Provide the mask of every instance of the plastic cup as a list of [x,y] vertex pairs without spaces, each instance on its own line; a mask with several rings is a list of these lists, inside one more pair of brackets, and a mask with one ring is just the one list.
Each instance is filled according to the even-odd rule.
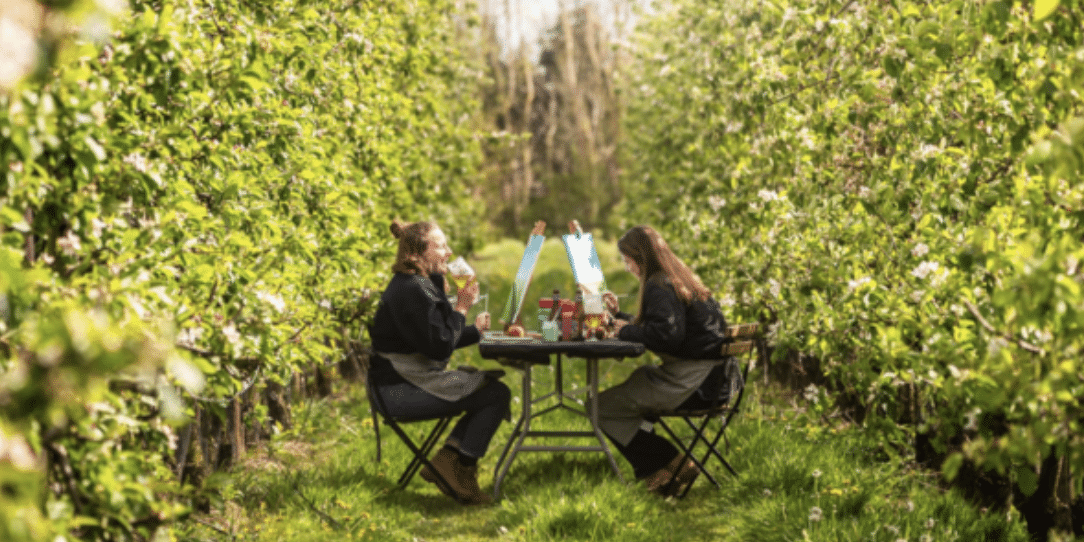
[[557,321],[552,321],[546,320],[542,322],[541,328],[544,341],[558,341],[560,337],[560,331]]

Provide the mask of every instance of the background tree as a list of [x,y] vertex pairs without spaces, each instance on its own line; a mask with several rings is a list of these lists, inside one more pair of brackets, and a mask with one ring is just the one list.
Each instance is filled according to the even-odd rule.
[[507,133],[513,137],[496,139],[486,147],[489,176],[486,191],[488,200],[502,202],[493,219],[506,232],[512,234],[541,218],[556,224],[578,218],[588,229],[609,228],[610,211],[622,195],[617,154],[620,137],[620,105],[614,80],[620,59],[611,34],[601,20],[595,3],[587,3],[560,13],[558,21],[540,36],[537,61],[528,60],[529,49],[524,43],[512,54],[502,53],[493,16],[488,16],[483,27],[492,45],[486,53],[488,82],[482,89],[483,114],[498,133]]

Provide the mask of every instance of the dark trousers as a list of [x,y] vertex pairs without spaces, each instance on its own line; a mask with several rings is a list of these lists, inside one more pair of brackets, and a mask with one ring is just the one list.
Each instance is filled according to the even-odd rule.
[[497,380],[490,381],[470,395],[457,401],[445,401],[407,382],[389,385],[378,385],[377,390],[391,416],[405,416],[421,418],[437,417],[464,412],[452,429],[447,442],[466,456],[477,458],[484,456],[492,439],[502,420],[508,418],[511,393],[507,385]]
[[655,433],[640,429],[626,447],[611,438],[610,442],[633,467],[636,479],[643,479],[663,468],[678,455],[679,451],[671,442]]
[[[643,479],[663,468],[680,454],[678,448],[665,438],[653,432],[640,429],[634,436],[628,445],[623,446],[612,438],[610,440],[614,447],[632,465],[636,479]],[[695,393],[678,408],[702,408],[710,404]]]

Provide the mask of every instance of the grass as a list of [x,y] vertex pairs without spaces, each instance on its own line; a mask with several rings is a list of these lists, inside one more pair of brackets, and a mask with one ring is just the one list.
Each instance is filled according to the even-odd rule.
[[[334,540],[511,541],[590,540],[650,541],[687,540],[783,541],[788,540],[1027,540],[1023,525],[1015,515],[980,511],[954,492],[942,491],[931,476],[882,459],[856,429],[840,426],[825,430],[798,407],[785,404],[778,391],[752,383],[747,410],[728,431],[733,445],[727,457],[740,474],[732,478],[716,463],[712,464],[723,486],[717,490],[702,477],[683,501],[665,500],[647,493],[640,484],[619,482],[601,453],[525,453],[518,456],[503,484],[504,499],[489,507],[461,507],[416,476],[406,489],[395,488],[395,480],[410,458],[406,448],[387,430],[382,431],[384,460],[377,465],[368,408],[360,385],[343,388],[335,398],[297,404],[297,431],[279,435],[268,451],[257,452],[219,484],[220,497],[208,514],[200,514],[177,530],[179,539],[293,542]],[[480,468],[482,488],[491,487],[495,459],[512,428],[504,423]],[[540,420],[550,429],[587,423],[561,411]],[[611,383],[634,364],[613,362],[606,369],[603,380]],[[582,371],[569,371],[565,377],[583,384]],[[631,468],[618,458],[624,477],[632,481]],[[517,392],[516,378],[505,379]]]
[[[375,463],[375,442],[363,385],[340,382],[334,397],[295,404],[295,429],[278,434],[269,447],[249,454],[243,464],[208,484],[212,500],[209,512],[197,514],[175,530],[178,540],[298,542],[337,540],[382,541],[538,541],[567,540],[664,541],[905,540],[1027,540],[1025,529],[1017,515],[978,510],[955,492],[944,492],[930,474],[887,459],[855,427],[825,424],[786,393],[762,384],[754,373],[743,412],[728,431],[732,446],[727,456],[739,474],[733,478],[717,463],[711,464],[723,487],[717,490],[702,477],[683,501],[665,500],[647,493],[641,484],[632,483],[632,469],[618,456],[626,484],[617,479],[604,456],[597,453],[525,453],[518,456],[502,486],[503,499],[489,507],[462,507],[417,477],[402,491],[394,484],[410,454],[389,430],[382,430],[384,461]],[[473,263],[484,287],[502,303],[524,245],[507,242],[491,246]],[[571,292],[571,276],[559,240],[550,240],[545,246],[527,300],[547,295],[554,286]],[[509,422],[501,427],[479,469],[483,489],[491,488],[494,464],[513,427]],[[532,423],[547,428],[587,428],[587,421],[559,410]],[[641,360],[601,363],[602,384],[620,382]],[[457,352],[451,363],[497,368],[470,348]],[[606,276],[612,291],[635,293],[635,279],[617,272]],[[571,360],[565,370],[566,385],[584,384],[583,361]],[[599,243],[600,258],[606,271],[621,267],[611,243]],[[504,380],[513,390],[513,411],[519,409],[519,374],[512,369]],[[535,396],[546,392],[550,368],[536,369]],[[419,433],[427,424],[407,425]]]

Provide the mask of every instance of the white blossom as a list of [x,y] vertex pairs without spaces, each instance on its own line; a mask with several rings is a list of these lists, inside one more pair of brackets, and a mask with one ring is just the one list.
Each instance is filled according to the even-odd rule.
[[940,266],[938,262],[928,261],[924,261],[909,273],[914,277],[925,280],[930,273],[938,270]]
[[105,105],[101,102],[96,102],[91,108],[91,113],[93,117],[96,124],[100,125],[104,123],[106,119]]
[[[814,404],[819,404],[819,391],[816,385],[811,383],[808,387],[805,388],[803,396],[804,396],[805,400]],[[816,478],[820,476],[820,470],[814,470],[814,477]]]
[[64,237],[60,237],[57,241],[57,245],[63,252],[66,256],[76,256],[81,249],[81,243],[79,238],[73,231],[69,230]]
[[233,324],[228,325],[223,327],[222,331],[228,342],[235,347],[240,346],[241,335]]
[[92,233],[94,237],[100,237],[102,232],[106,226],[106,223],[98,218],[93,218],[91,221],[91,227]]
[[871,281],[871,277],[862,277],[855,280],[848,281],[848,289],[851,291],[857,290],[857,289]]
[[781,292],[781,287],[778,281],[774,279],[769,279],[769,289],[773,297],[780,298]]
[[709,205],[713,211],[718,211],[726,205],[726,200],[722,197],[717,195],[713,195],[708,198]]
[[282,312],[285,308],[285,301],[279,296],[274,294],[270,294],[259,290],[256,294],[257,299],[273,306],[278,312]]
[[22,471],[35,471],[39,469],[40,461],[29,444],[22,436],[15,434],[6,434],[3,429],[0,429],[0,464],[6,463],[17,470]]
[[929,247],[924,243],[919,242],[911,251],[911,254],[916,257],[920,258],[926,255],[929,251]]
[[928,144],[921,144],[915,155],[916,158],[924,160],[937,156],[941,151],[938,147]]
[[192,346],[197,345],[204,332],[203,328],[197,327],[183,328],[178,334],[177,340],[181,345]]
[[124,162],[132,166],[133,168],[142,173],[147,173],[148,169],[148,164],[146,158],[139,152],[128,154],[123,160]]
[[823,517],[823,511],[819,507],[815,506],[810,509],[810,512],[808,517],[809,521],[814,522],[819,522]]
[[763,189],[758,192],[758,197],[764,201],[769,202],[778,201],[782,199],[775,191],[767,190]]

